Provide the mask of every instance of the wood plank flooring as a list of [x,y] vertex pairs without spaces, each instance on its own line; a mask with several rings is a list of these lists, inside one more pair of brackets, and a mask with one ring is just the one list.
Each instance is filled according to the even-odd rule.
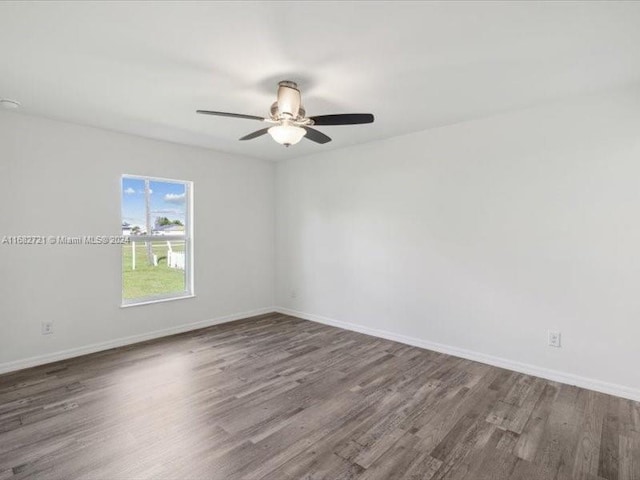
[[287,480],[291,479],[550,480],[640,480],[640,403],[634,402],[279,314],[270,314],[0,376],[0,480],[37,479],[256,479]]

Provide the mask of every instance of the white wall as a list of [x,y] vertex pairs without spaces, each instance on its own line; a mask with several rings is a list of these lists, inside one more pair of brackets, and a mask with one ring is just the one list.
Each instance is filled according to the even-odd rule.
[[[195,298],[144,306],[121,309],[121,252],[118,246],[0,246],[0,370],[21,365],[25,362],[10,363],[36,356],[49,361],[52,354],[120,339],[164,330],[175,331],[187,324],[252,312],[273,306],[274,260],[274,166],[272,162],[246,158],[12,113],[0,112],[0,238],[5,235],[120,235],[120,176],[125,173],[173,178],[194,181]],[[55,334],[41,336],[41,320],[53,320]]]
[[[292,310],[352,324],[357,328],[372,329],[478,353],[514,366],[520,361],[539,373],[548,369],[595,382],[594,386],[625,394],[640,395],[640,111],[640,92],[629,90],[499,116],[279,163],[276,176],[277,204],[277,304]],[[564,337],[561,350],[546,346],[547,329],[559,329]]]

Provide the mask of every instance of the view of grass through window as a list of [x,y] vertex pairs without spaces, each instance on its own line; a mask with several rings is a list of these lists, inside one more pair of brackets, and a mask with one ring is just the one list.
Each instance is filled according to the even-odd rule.
[[127,304],[150,300],[184,296],[191,290],[188,278],[190,244],[189,229],[189,183],[177,181],[127,176],[122,177],[122,234],[128,237],[129,243],[122,246],[122,264],[123,280],[122,293],[123,303]]

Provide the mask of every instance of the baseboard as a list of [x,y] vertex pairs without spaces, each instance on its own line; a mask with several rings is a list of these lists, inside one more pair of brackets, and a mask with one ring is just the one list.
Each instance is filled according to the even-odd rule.
[[268,313],[276,312],[397,342],[455,356],[514,371],[633,400],[640,401],[640,390],[634,388],[537,366],[452,346],[351,323],[281,307],[266,307],[259,309],[229,315],[132,336],[126,337],[29,358],[0,363],[0,374],[11,372],[58,361],[172,335]]
[[267,307],[258,309],[224,316],[197,322],[181,325],[169,328],[132,336],[124,337],[104,342],[97,343],[86,346],[55,352],[48,354],[2,363],[0,363],[0,374],[11,372],[84,355],[155,339],[224,323],[273,312],[275,311],[275,307]]
[[276,312],[377,337],[466,359],[558,382],[633,400],[640,401],[640,390],[622,385],[610,383],[599,380],[541,367],[465,349],[386,331],[367,327],[352,323],[340,321],[317,315],[298,311],[282,307],[274,307]]

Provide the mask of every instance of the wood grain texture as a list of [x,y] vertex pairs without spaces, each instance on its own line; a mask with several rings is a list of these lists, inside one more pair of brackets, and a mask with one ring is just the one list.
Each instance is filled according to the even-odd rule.
[[638,403],[473,362],[279,314],[269,314],[0,376],[0,479],[172,479],[251,480],[335,479],[493,480],[640,480],[640,407]]

